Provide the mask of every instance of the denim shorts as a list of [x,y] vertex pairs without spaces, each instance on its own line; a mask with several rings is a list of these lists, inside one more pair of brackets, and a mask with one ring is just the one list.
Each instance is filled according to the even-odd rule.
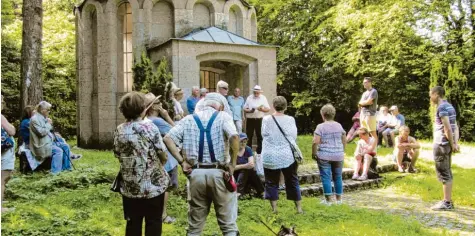
[[439,144],[434,144],[433,149],[433,153],[435,164],[436,173],[439,181],[443,183],[451,182],[453,178],[452,172],[451,169],[451,152],[452,154],[451,146],[448,144],[443,145]]

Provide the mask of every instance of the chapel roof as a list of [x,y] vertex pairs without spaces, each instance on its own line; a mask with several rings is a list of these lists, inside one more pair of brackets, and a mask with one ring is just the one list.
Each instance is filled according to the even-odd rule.
[[231,44],[250,45],[261,45],[261,44],[238,35],[228,31],[221,29],[217,27],[212,26],[207,28],[192,32],[180,38],[181,40],[194,41],[206,42],[223,43]]

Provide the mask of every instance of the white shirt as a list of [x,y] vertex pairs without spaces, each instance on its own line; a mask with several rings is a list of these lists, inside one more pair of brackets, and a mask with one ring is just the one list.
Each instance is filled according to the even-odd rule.
[[265,114],[264,112],[260,111],[259,111],[256,109],[260,106],[264,106],[266,108],[270,108],[270,107],[267,100],[265,96],[261,94],[258,98],[253,95],[248,96],[244,105],[244,108],[252,109],[253,108],[255,109],[254,112],[250,113],[245,113],[247,118],[263,118]]
[[[363,139],[361,139],[358,141],[356,149],[354,154],[355,156],[360,155],[364,155],[374,142],[375,139],[372,137],[370,137],[369,142],[370,143],[366,143]],[[376,153],[377,151],[377,147],[374,147],[376,148],[372,151]]]

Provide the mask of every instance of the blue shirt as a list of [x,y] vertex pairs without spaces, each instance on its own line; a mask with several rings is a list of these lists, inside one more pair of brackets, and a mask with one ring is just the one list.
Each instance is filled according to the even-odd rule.
[[400,121],[400,126],[406,125],[405,124],[405,117],[401,114],[397,114],[395,118],[399,121]]
[[30,119],[25,119],[21,121],[20,128],[19,132],[21,137],[22,137],[23,141],[26,145],[29,145],[30,129],[29,131],[30,123]]
[[190,96],[187,100],[187,109],[189,114],[193,114],[195,109],[196,105],[200,99],[200,97],[198,97]]
[[453,135],[455,135],[456,123],[456,112],[453,106],[445,100],[443,100],[441,104],[437,107],[437,110],[435,115],[434,134],[434,143],[444,145],[449,143],[445,133],[443,124],[442,119],[442,117],[447,116],[448,116]]
[[237,99],[233,96],[228,96],[227,100],[228,100],[229,105],[233,115],[233,120],[242,120],[242,112],[245,101],[243,97],[239,96]]
[[253,152],[251,148],[248,145],[247,147],[246,145],[245,150],[242,156],[238,156],[237,159],[237,164],[239,165],[243,164],[247,164],[249,159],[249,157],[251,157],[253,156]]
[[[161,135],[164,136],[171,130],[172,126],[163,119],[159,117],[148,117],[148,119],[152,121],[152,122],[159,130]],[[175,168],[178,164],[177,160],[173,157],[169,151],[167,151],[168,155],[167,161],[164,167],[167,172],[169,172]]]

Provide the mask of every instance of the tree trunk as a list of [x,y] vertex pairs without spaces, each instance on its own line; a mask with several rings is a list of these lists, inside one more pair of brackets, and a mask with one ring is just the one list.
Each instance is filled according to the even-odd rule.
[[20,106],[21,110],[28,105],[37,105],[43,98],[42,69],[42,19],[43,15],[42,0],[23,0],[23,6],[22,10],[23,20],[22,38],[21,61],[21,85]]

